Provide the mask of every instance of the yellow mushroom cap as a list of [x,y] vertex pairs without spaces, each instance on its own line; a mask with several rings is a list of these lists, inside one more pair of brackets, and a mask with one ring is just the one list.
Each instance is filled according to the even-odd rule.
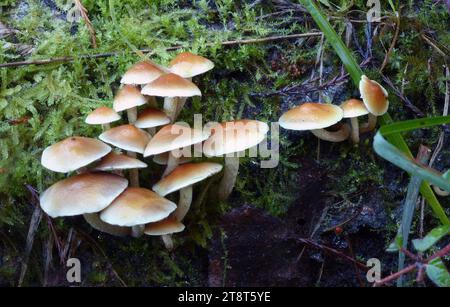
[[197,75],[204,73],[212,69],[214,66],[213,62],[208,59],[198,55],[188,52],[183,52],[179,54],[170,62],[169,67],[170,71],[184,78],[190,78]]
[[377,82],[369,79],[367,76],[363,75],[359,84],[359,88],[361,96],[365,105],[369,112],[377,116],[381,116],[387,112],[389,106],[388,95],[387,91]]
[[170,122],[170,118],[162,111],[157,109],[151,108],[147,108],[140,114],[139,115],[137,120],[134,124],[136,127],[141,128],[151,128],[163,125],[169,124]]
[[194,144],[199,143],[205,140],[209,137],[209,133],[205,131],[184,126],[176,124],[172,124],[164,127],[157,132],[150,141],[145,149],[144,156],[145,157],[162,153],[189,146]]
[[184,230],[185,228],[184,224],[183,224],[175,219],[170,217],[160,221],[148,224],[145,226],[144,233],[148,235],[158,236],[162,235],[166,235],[180,232]]
[[142,94],[151,96],[170,97],[184,97],[201,96],[201,93],[199,89],[195,84],[190,81],[183,78],[178,75],[171,73],[164,75],[160,76],[159,78],[148,84],[141,90]]
[[194,184],[207,178],[221,171],[222,169],[222,165],[217,163],[205,162],[199,163],[190,163],[178,166],[172,172],[162,179],[151,188],[160,195],[164,196],[171,193]]
[[132,125],[128,124],[112,128],[102,133],[99,137],[102,141],[113,145],[117,147],[125,150],[139,153],[143,153],[146,146],[150,139],[148,134],[142,130],[137,128]]
[[143,105],[147,102],[147,98],[141,94],[139,89],[131,85],[124,85],[118,92],[114,98],[113,105],[114,110],[117,112],[123,111],[132,108]]
[[111,147],[98,140],[84,137],[73,136],[65,139],[46,148],[43,152],[41,159],[41,164],[48,169],[56,172],[60,172],[64,173],[76,170],[87,165],[111,152]]
[[120,115],[110,108],[105,106],[102,106],[97,108],[93,111],[86,117],[85,122],[88,124],[94,125],[101,124],[107,124],[116,121],[120,119]]
[[268,125],[263,122],[255,120],[247,120],[239,120],[221,123],[211,128],[212,134],[205,142],[203,148],[204,153],[208,156],[219,156],[233,153],[243,151],[255,146],[264,140],[269,129]]
[[120,154],[113,152],[111,152],[103,158],[96,166],[93,170],[106,171],[119,170],[128,169],[143,168],[147,167],[147,164],[137,159],[124,154]]
[[279,122],[280,126],[286,129],[295,130],[312,130],[325,128],[333,125],[339,122],[343,117],[343,110],[338,106],[329,104],[311,103],[308,102],[289,110],[280,117]]
[[154,192],[144,188],[129,187],[118,197],[107,208],[101,212],[100,217],[104,222],[114,225],[125,226],[131,226],[140,225],[161,220],[165,218],[176,209],[176,204],[160,196]]
[[341,107],[343,111],[343,118],[352,118],[367,115],[369,112],[362,101],[357,99],[349,99],[341,104],[340,108]]
[[160,75],[164,74],[164,71],[160,69],[157,65],[149,61],[143,61],[135,64],[129,69],[127,71],[122,77],[120,82],[123,84],[147,84],[158,78]]
[[83,173],[60,181],[51,186],[41,195],[40,200],[41,207],[50,217],[71,216],[89,213],[94,213],[102,210],[112,203],[114,199],[126,189],[128,182],[125,178],[117,175],[101,172],[96,172],[92,173]]

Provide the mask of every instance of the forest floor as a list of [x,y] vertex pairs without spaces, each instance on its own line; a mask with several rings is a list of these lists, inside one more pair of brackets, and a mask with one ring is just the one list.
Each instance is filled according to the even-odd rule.
[[[319,101],[337,104],[359,95],[330,46],[320,35],[272,40],[248,44],[222,44],[227,41],[318,32],[313,21],[301,6],[292,1],[235,1],[229,0],[207,1],[122,1],[90,0],[82,1],[90,20],[91,32],[84,19],[74,20],[73,2],[60,0],[0,1],[0,64],[72,56],[72,61],[56,61],[43,65],[29,65],[0,68],[0,286],[66,286],[66,259],[74,256],[82,261],[83,286],[368,286],[364,265],[369,258],[381,260],[383,277],[397,270],[397,255],[385,251],[396,234],[409,179],[407,174],[376,155],[372,147],[373,133],[363,135],[360,144],[319,142],[311,133],[280,129],[280,162],[276,168],[260,168],[260,158],[243,158],[235,190],[226,202],[216,203],[199,196],[207,190],[212,194],[217,177],[195,187],[194,203],[186,221],[186,230],[175,236],[175,251],[167,252],[158,237],[117,238],[92,230],[81,217],[51,219],[40,213],[36,196],[63,176],[49,172],[40,165],[40,157],[44,148],[70,135],[97,136],[101,129],[84,124],[85,116],[99,105],[110,104],[119,86],[120,76],[142,56],[135,50],[150,49],[149,58],[165,66],[180,50],[188,50],[211,59],[216,64],[213,70],[192,80],[202,90],[202,97],[189,100],[179,119],[192,122],[193,114],[202,114],[204,122],[247,118],[276,123],[282,113],[305,101]],[[390,114],[396,120],[443,115],[448,87],[449,7],[442,1],[401,1],[398,18],[383,0],[380,23],[366,23],[367,6],[364,0],[321,1],[334,27],[357,57],[367,75],[385,85],[390,94]],[[414,154],[422,143],[435,152],[441,132],[440,128],[415,131],[404,136]],[[418,212],[414,218],[411,237],[419,237],[439,223],[425,203],[422,216]],[[146,159],[150,167],[140,174],[141,184],[150,188],[158,179],[164,168]],[[434,163],[433,168],[442,171],[450,168],[450,147],[447,135]],[[443,197],[438,199],[450,215],[449,198]],[[119,54],[98,58],[91,55],[113,51]],[[410,276],[409,283],[414,284],[414,276]]]

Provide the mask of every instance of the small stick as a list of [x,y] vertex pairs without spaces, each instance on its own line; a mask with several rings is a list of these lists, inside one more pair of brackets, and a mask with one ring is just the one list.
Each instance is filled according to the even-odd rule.
[[[66,56],[46,59],[38,60],[33,60],[12,62],[0,64],[0,68],[7,67],[14,67],[30,65],[42,65],[55,63],[60,62],[72,62],[76,59],[93,59],[104,58],[113,56],[117,56],[124,53],[117,51],[102,53],[88,55],[81,55],[76,57],[72,56]],[[273,36],[263,38],[249,39],[236,40],[224,41],[219,44],[223,46],[228,46],[246,44],[262,43],[274,41],[300,38],[305,37],[320,36],[323,34],[320,32],[307,32],[309,33],[293,34],[291,35]],[[186,46],[180,45],[169,47],[164,50],[166,51],[172,51],[184,48]],[[140,52],[145,53],[152,55],[156,52],[151,49],[141,49]],[[210,46],[214,45],[214,43],[207,43],[206,46]]]

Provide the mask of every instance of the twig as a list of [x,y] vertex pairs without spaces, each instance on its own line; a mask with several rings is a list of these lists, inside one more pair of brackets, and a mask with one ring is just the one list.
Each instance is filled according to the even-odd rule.
[[[71,62],[77,59],[93,59],[104,58],[113,56],[117,56],[125,52],[114,51],[112,52],[101,53],[89,55],[71,56],[66,56],[46,59],[38,60],[33,60],[13,62],[6,63],[0,64],[0,68],[9,67],[16,67],[30,65],[42,65],[56,63]],[[249,39],[236,40],[224,41],[219,44],[223,46],[227,46],[249,44],[270,42],[275,41],[317,36],[321,36],[323,34],[320,32],[307,32],[309,33],[294,34],[290,35],[274,36],[267,37],[263,38]],[[177,45],[170,47],[166,48],[165,51],[172,51],[180,49],[186,47],[182,45]],[[156,53],[151,49],[141,49],[140,52],[152,55]],[[215,45],[215,43],[207,43],[206,46],[211,46]]]
[[416,115],[421,117],[425,117],[425,114],[417,107],[397,88],[395,86],[390,79],[386,76],[382,74],[382,78],[391,88],[396,96],[400,98],[411,111],[413,111]]
[[80,0],[74,0],[75,5],[79,11],[84,20],[85,23],[87,27],[91,37],[92,45],[95,48],[97,48],[96,36],[95,31],[87,13],[88,13],[87,9],[84,7]]
[[389,58],[397,42],[399,36],[401,23],[400,14],[400,8],[396,13],[396,26],[395,33],[390,46],[386,54],[380,69],[379,72],[381,74],[386,66],[389,60]]

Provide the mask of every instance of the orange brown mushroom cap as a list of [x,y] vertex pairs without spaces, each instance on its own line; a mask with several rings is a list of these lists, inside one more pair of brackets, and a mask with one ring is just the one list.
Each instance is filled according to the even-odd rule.
[[339,122],[343,117],[343,110],[338,106],[329,104],[313,103],[307,102],[288,111],[281,116],[279,120],[280,126],[286,129],[295,130],[311,130],[322,129],[333,125]]
[[119,170],[128,169],[143,168],[147,167],[147,164],[137,159],[124,154],[120,154],[113,152],[111,152],[103,158],[101,160],[96,166],[93,170],[106,171]]
[[364,103],[369,112],[376,116],[380,116],[386,113],[389,107],[388,94],[386,90],[377,82],[369,79],[367,76],[363,75],[360,81],[359,86],[360,93]]
[[126,72],[121,79],[120,83],[125,84],[135,84],[139,85],[143,84],[147,84],[151,82],[156,79],[165,72],[157,65],[149,61],[143,61],[135,64],[129,69]]
[[172,172],[162,179],[151,188],[160,195],[163,196],[179,190],[194,184],[207,178],[221,171],[222,169],[222,165],[217,163],[205,162],[198,163],[189,163],[176,167]]
[[65,139],[46,148],[43,152],[41,159],[41,164],[48,169],[56,172],[60,172],[64,173],[76,170],[87,165],[108,154],[112,150],[111,147],[98,140],[84,137],[73,136]]
[[93,111],[86,117],[85,122],[88,124],[94,125],[101,124],[108,124],[115,121],[120,120],[120,115],[112,109],[108,107],[104,106],[102,106],[97,108]]
[[98,212],[110,205],[115,198],[125,190],[128,184],[127,179],[117,175],[101,172],[95,172],[93,173],[83,173],[60,181],[54,184],[45,191],[40,197],[40,203],[42,210],[52,217],[80,215],[82,214]]
[[152,82],[146,85],[142,90],[142,94],[151,96],[170,97],[184,97],[201,96],[201,92],[195,84],[190,81],[183,78],[178,75],[171,73],[161,76]]
[[171,234],[180,232],[184,230],[185,229],[185,225],[178,221],[174,218],[170,217],[167,218],[160,221],[148,224],[145,226],[144,233],[147,235],[158,236]]
[[358,99],[349,99],[342,103],[340,107],[342,108],[343,112],[343,118],[352,118],[362,116],[369,114],[369,112],[362,101]]
[[163,111],[156,109],[152,108],[148,108],[139,114],[137,121],[134,123],[136,127],[141,128],[151,128],[160,126],[165,125],[170,123],[170,119]]
[[128,124],[112,128],[102,133],[99,137],[102,141],[113,145],[117,147],[125,150],[139,153],[143,153],[146,146],[150,139],[149,135],[141,129],[137,128],[133,125]]
[[147,98],[141,94],[139,89],[131,85],[124,85],[118,92],[114,98],[113,105],[113,109],[118,112],[130,109],[147,103]]
[[158,221],[165,218],[176,209],[176,204],[162,197],[156,193],[145,188],[129,187],[119,196],[104,210],[101,212],[100,217],[104,222],[114,225],[125,226],[133,226],[145,224]]
[[196,55],[190,52],[182,52],[175,57],[169,64],[169,68],[171,72],[180,76],[184,78],[190,78],[208,71],[212,69],[214,66],[213,62],[208,59],[198,55]]

